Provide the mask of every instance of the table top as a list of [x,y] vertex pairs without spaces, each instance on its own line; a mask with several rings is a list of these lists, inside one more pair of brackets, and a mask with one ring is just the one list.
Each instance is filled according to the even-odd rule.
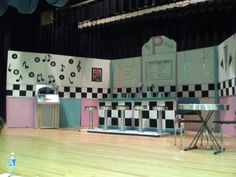
[[179,110],[229,110],[229,105],[223,104],[179,104],[178,107]]

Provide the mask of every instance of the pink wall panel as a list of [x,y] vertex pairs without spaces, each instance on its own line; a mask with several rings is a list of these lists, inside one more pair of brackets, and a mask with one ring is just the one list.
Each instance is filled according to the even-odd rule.
[[25,127],[34,128],[35,126],[36,119],[35,108],[36,103],[35,102],[35,98],[29,98],[11,97],[7,97],[7,101],[6,105],[7,107],[6,109],[7,117],[6,119],[7,127]]
[[[220,115],[219,119],[222,120],[230,120],[232,121],[236,119],[236,114],[235,116],[236,108],[236,97],[223,97],[225,98],[220,98],[220,103],[225,104],[229,104],[230,106],[230,110],[226,111],[220,111]],[[236,136],[236,127],[233,123],[232,125],[225,125],[224,130],[224,134],[226,134],[232,136]]]
[[[88,128],[89,126],[89,111],[84,109],[87,106],[98,106],[98,104],[97,99],[81,99],[81,128]],[[93,113],[93,125],[95,129],[98,125],[98,110],[94,110]]]

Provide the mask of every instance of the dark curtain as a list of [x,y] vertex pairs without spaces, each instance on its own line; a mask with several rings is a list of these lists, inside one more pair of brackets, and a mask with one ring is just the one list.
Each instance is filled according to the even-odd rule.
[[7,52],[10,47],[10,43],[12,35],[11,34],[11,24],[7,19],[7,14],[5,14],[0,20],[0,58],[1,62],[0,69],[0,76],[1,74],[0,81],[0,116],[6,121],[6,81],[7,60]]
[[16,9],[12,8],[9,7],[6,13],[1,17],[0,18],[0,59],[1,63],[0,68],[0,76],[1,74],[0,81],[0,115],[6,122],[6,75],[8,66],[7,65],[7,60],[8,50],[30,51],[34,51],[36,50],[36,46],[37,28],[39,25],[39,16],[35,13],[31,15],[22,15],[17,12]]
[[38,41],[39,41],[37,49],[40,52],[59,53],[57,54],[73,55],[85,57],[104,58],[112,59],[132,57],[141,55],[141,51],[142,45],[146,43],[152,36],[164,35],[176,41],[178,50],[179,51],[217,45],[236,32],[236,23],[234,23],[236,15],[236,8],[232,7],[228,9],[194,9],[190,10],[191,7],[181,8],[181,10],[175,9],[171,11],[167,11],[150,14],[128,19],[122,21],[118,21],[102,25],[81,29],[77,29],[77,23],[73,23],[67,24],[67,20],[64,20],[63,23],[56,24],[56,23],[45,26],[41,26],[38,35]]

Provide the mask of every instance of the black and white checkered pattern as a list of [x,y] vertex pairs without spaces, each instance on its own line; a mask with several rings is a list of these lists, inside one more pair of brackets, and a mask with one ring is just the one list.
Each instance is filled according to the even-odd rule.
[[206,84],[202,84],[188,85],[179,85],[178,88],[177,97],[195,97],[199,98],[204,97],[215,97],[215,87],[214,83],[210,83]]
[[[117,102],[109,101],[103,102],[99,102],[99,106],[112,106],[112,110],[108,110],[108,127],[114,127],[118,128],[120,124],[120,117],[121,113],[120,110],[116,110],[116,106],[121,105],[125,105],[129,106],[130,110],[126,110],[125,113],[125,125],[127,129],[136,128],[139,126],[138,123],[139,116],[138,111],[131,109],[136,105],[147,105],[149,109],[142,111],[143,124],[143,128],[146,129],[155,128],[156,130],[158,123],[157,124],[158,118],[158,116],[157,111],[151,109],[155,106],[160,105],[165,105],[168,109],[167,111],[163,111],[162,114],[162,125],[163,129],[170,128],[168,129],[173,129],[174,127],[174,122],[175,114],[174,110],[175,106],[175,101],[171,100],[169,101],[147,101],[133,102],[131,101],[127,102],[121,101]],[[104,110],[99,110],[99,124],[100,126],[104,125]]]
[[30,85],[16,84],[7,84],[6,95],[9,96],[16,96],[16,97],[20,96],[25,97],[34,97],[35,95],[35,87],[34,85]]
[[[111,88],[94,88],[90,87],[86,88],[82,87],[72,87],[66,86],[68,87],[59,87],[58,90],[60,98],[111,98]],[[183,85],[178,85],[177,97],[196,97],[200,98],[205,97],[216,97],[215,92],[215,87],[214,83],[209,83],[207,84]],[[6,94],[7,96],[24,97],[35,97],[35,85],[13,84],[7,84]],[[236,94],[236,78],[228,80],[218,83],[218,93],[220,97],[227,96],[232,96]],[[117,88],[113,89],[113,95],[112,93],[113,98],[117,98],[120,92],[127,96],[129,93],[134,98],[138,93],[138,88]],[[153,94],[164,93],[165,97],[176,97],[176,86],[160,86],[156,89],[159,90]],[[142,96],[147,98],[147,92],[144,92]]]
[[219,87],[218,93],[220,97],[231,96],[235,95],[236,93],[236,78],[232,78],[234,79],[231,79],[221,82],[218,84],[218,89]]
[[[129,110],[126,110],[125,113],[125,126],[132,126],[132,114],[133,116],[132,107],[132,102],[128,101],[129,102],[124,102],[120,101],[122,102],[99,102],[99,106],[112,106],[112,110],[108,110],[107,113],[108,125],[113,126],[119,127],[117,126],[120,125],[120,119],[119,119],[121,116],[121,110],[116,110],[116,107],[119,105],[124,105],[129,106]],[[99,110],[99,123],[100,125],[104,125],[104,112],[103,110]]]
[[[166,97],[168,96],[175,97],[176,95],[176,86],[158,86],[153,93],[153,95],[157,95],[159,93],[163,93]],[[135,95],[139,94],[139,91],[137,87],[132,87],[134,88],[114,88],[113,91],[113,97],[116,98],[118,97],[118,93],[121,93],[125,95],[126,98],[128,94],[131,94],[133,98],[134,96],[135,98]],[[143,97],[147,97],[147,89],[146,86],[143,90],[143,94],[142,95]]]
[[[59,97],[62,98],[108,98],[110,93],[110,89],[104,88],[92,88],[74,87],[59,87],[58,89]],[[9,84],[8,84],[7,83],[7,88],[6,92],[7,96],[12,96],[19,97],[23,96],[28,97],[34,97],[35,95],[35,86],[33,85],[14,84],[13,85]]]
[[82,87],[58,87],[59,97],[64,98],[108,98],[110,93],[110,89],[106,88],[94,88],[90,87],[86,88]]

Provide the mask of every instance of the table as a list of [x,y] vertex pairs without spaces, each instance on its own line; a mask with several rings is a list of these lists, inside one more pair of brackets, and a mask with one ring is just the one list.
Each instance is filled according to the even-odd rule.
[[[178,107],[179,110],[190,110],[197,111],[198,113],[198,115],[202,122],[202,126],[200,128],[194,138],[190,144],[186,149],[185,147],[185,151],[193,149],[196,149],[197,147],[196,145],[200,137],[204,130],[206,130],[213,145],[214,151],[215,149],[214,154],[220,153],[221,151],[221,147],[214,136],[211,130],[208,126],[207,123],[210,119],[214,111],[225,110],[229,110],[229,105],[223,104],[179,104]],[[209,111],[204,119],[200,111]]]

